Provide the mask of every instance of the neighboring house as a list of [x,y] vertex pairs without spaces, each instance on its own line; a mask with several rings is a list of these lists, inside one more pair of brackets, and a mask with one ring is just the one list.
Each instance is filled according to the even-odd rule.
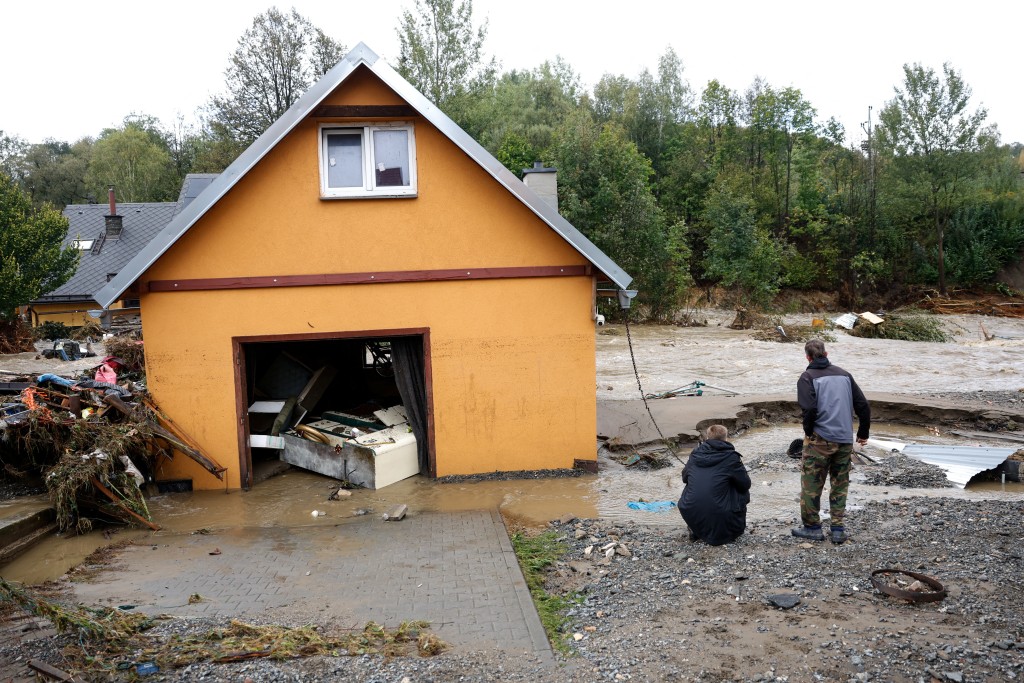
[[[303,96],[104,287],[97,300],[108,307],[128,296],[141,300],[148,387],[163,411],[227,472],[224,483],[180,455],[161,469],[160,478],[191,478],[195,489],[251,487],[262,459],[277,459],[277,452],[253,447],[257,403],[299,395],[299,407],[314,417],[330,411],[367,416],[374,409],[403,403],[420,450],[420,472],[432,476],[569,468],[596,463],[595,298],[598,286],[623,291],[631,278],[362,43]],[[391,364],[379,360],[390,349]]]
[[[88,313],[101,308],[95,295],[134,257],[193,199],[215,178],[216,174],[193,174],[185,178],[178,202],[116,204],[112,189],[107,204],[70,204],[62,211],[70,224],[63,244],[79,249],[80,261],[75,273],[65,284],[29,303],[25,310],[33,327],[49,321],[60,322],[70,326],[80,326],[94,320]],[[138,298],[129,294],[107,307],[112,315],[130,315],[139,313]]]

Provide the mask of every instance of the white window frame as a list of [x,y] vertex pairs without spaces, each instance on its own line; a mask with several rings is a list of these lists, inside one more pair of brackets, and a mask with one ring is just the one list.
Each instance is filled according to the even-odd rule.
[[[318,140],[318,157],[320,172],[320,196],[325,199],[361,198],[415,197],[417,193],[417,172],[414,124],[406,122],[376,122],[374,123],[323,123],[319,125]],[[376,187],[375,163],[373,155],[373,132],[379,130],[404,130],[408,132],[409,185],[393,186]],[[363,187],[332,188],[328,186],[328,160],[327,142],[329,133],[337,131],[361,131],[361,139]]]

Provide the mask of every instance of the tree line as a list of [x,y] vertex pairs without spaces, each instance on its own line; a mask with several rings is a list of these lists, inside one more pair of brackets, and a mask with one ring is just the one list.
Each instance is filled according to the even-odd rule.
[[[488,25],[474,22],[471,0],[418,0],[399,17],[397,70],[516,174],[538,159],[558,169],[560,212],[635,278],[644,312],[653,319],[671,319],[688,300],[721,286],[739,303],[766,308],[782,288],[835,291],[842,306],[882,305],[915,288],[992,287],[1000,267],[1019,257],[1024,243],[1023,145],[1003,143],[984,109],[971,104],[971,89],[952,65],[907,64],[891,98],[864,128],[865,142],[855,147],[836,119],[823,119],[797,87],[778,87],[758,78],[741,91],[713,79],[696,90],[685,80],[683,62],[671,48],[639,75],[606,74],[589,90],[569,63],[557,58],[531,69],[503,71],[485,49]],[[186,172],[220,172],[344,54],[344,46],[296,12],[272,8],[254,19],[228,61],[223,92],[210,100],[194,126],[179,120],[169,127],[152,117],[133,113],[120,126],[74,142],[48,140],[35,145],[0,132],[0,168],[38,205],[102,201],[107,184],[115,184],[121,201],[173,201]]]

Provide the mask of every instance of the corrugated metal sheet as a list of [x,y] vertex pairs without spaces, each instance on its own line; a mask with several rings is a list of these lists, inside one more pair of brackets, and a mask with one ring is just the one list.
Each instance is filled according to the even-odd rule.
[[891,451],[897,451],[922,462],[938,466],[944,470],[948,479],[960,488],[964,488],[971,478],[984,471],[996,468],[1019,449],[1008,447],[980,447],[953,445],[940,445],[905,443],[872,439],[867,443]]

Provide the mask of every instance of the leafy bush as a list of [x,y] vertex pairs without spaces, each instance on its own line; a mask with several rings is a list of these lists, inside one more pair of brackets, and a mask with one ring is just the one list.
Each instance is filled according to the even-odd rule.
[[36,334],[39,339],[54,341],[60,339],[66,339],[70,337],[71,331],[69,327],[62,322],[48,321],[36,328]]

